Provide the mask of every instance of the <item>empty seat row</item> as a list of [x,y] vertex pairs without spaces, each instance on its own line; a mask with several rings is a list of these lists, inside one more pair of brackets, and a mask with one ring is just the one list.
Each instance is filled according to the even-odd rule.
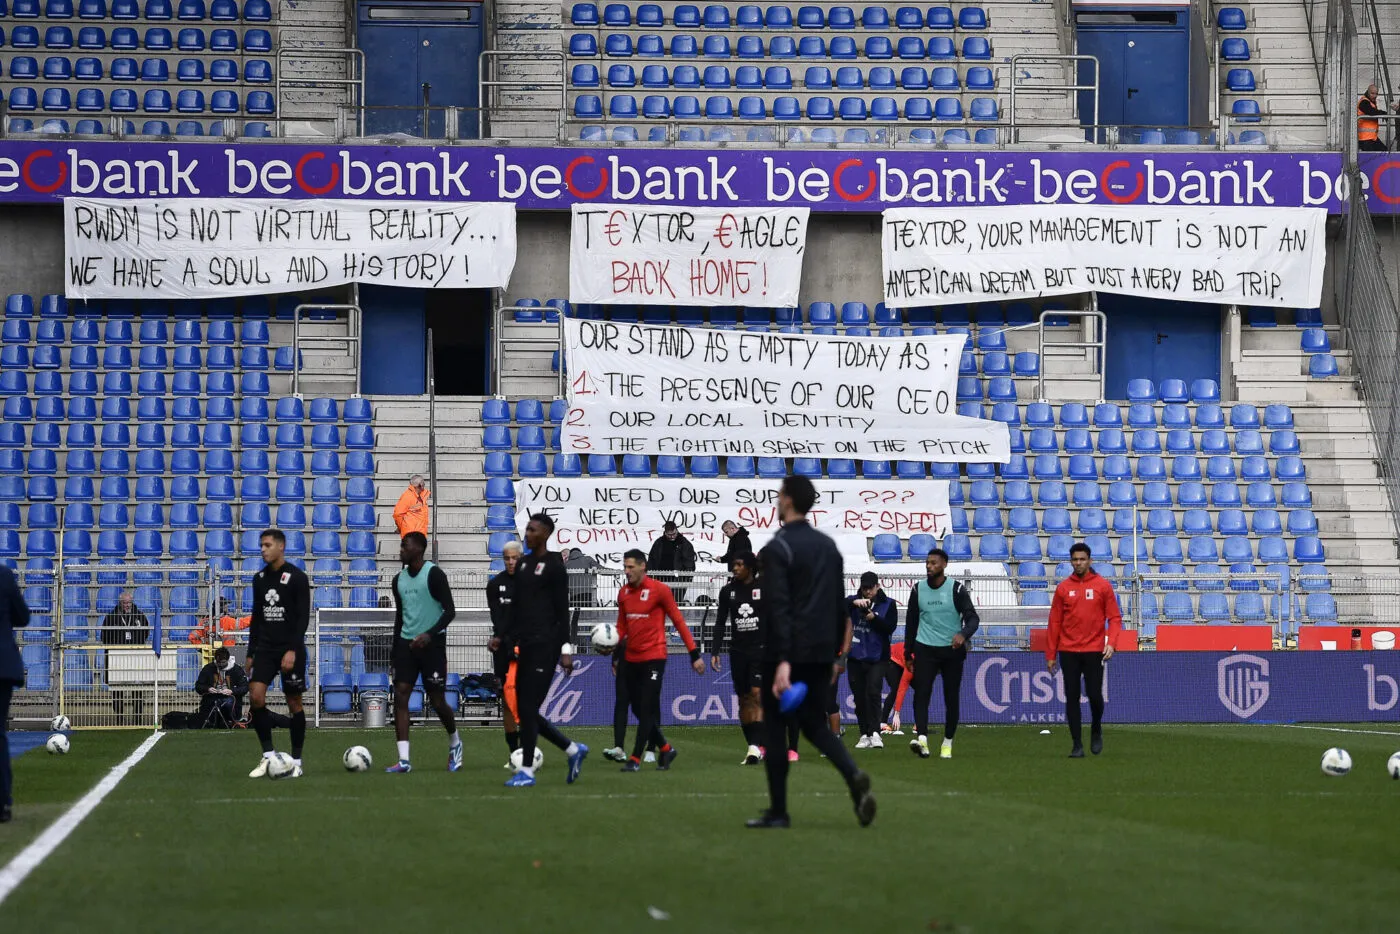
[[[1270,432],[1266,443],[1263,433],[1256,429],[1239,429],[1232,432],[1217,428],[1202,431],[1198,448],[1195,434],[1189,429],[1173,429],[1166,432],[1164,446],[1162,435],[1154,428],[1130,429],[1131,434],[1119,428],[1103,428],[1098,431],[1096,440],[1091,438],[1088,428],[1073,428],[1064,430],[1062,439],[1056,430],[1048,428],[1034,428],[1029,431],[1026,447],[1030,453],[1054,453],[1061,451],[1070,454],[1124,454],[1130,450],[1136,454],[1189,455],[1199,453],[1210,456],[1227,456],[1233,453],[1242,456],[1267,452],[1278,455],[1299,453],[1300,445],[1296,432],[1291,429],[1280,429]],[[959,384],[970,378],[962,377]]]
[[[629,94],[611,94],[608,100],[608,116],[617,119],[631,119],[640,116],[653,119],[723,119],[764,120],[770,117],[768,105],[762,97],[743,96],[737,102],[726,96],[709,96],[702,107],[697,97],[685,95],[671,99],[662,95],[646,96],[639,111],[637,99]],[[778,97],[772,103],[771,118],[775,120],[897,120],[901,118],[900,102],[891,97],[877,97],[868,103],[861,97],[846,97],[835,103],[830,98],[818,96],[805,99],[805,105],[795,97]],[[959,121],[965,119],[962,103],[956,98],[941,97],[936,99],[909,97],[903,103],[902,119],[914,121]],[[580,120],[601,119],[603,115],[602,99],[597,95],[579,95],[574,102],[574,116]],[[970,102],[966,116],[973,120],[994,121],[999,115],[997,102],[991,98],[975,98]]]
[[[970,481],[965,492],[959,484],[957,491],[950,490],[950,502],[955,506],[965,502],[975,507],[1004,505],[1008,507],[1065,505],[1068,494],[1062,480],[1042,480],[1038,489],[1033,489],[1027,479],[1006,479],[1000,485],[989,478]],[[1282,481],[1281,492],[1276,496],[1271,479],[1248,481],[1242,503],[1253,509],[1273,508],[1280,504],[1289,509],[1309,508],[1312,504],[1311,494],[1305,480]],[[1130,481],[1112,481],[1106,501],[1110,507],[1132,507],[1144,499],[1152,501],[1152,505],[1169,509],[1173,506],[1170,488],[1153,487],[1149,490],[1147,485],[1163,481],[1147,481],[1141,492]],[[1104,492],[1091,480],[1075,480],[1072,492],[1075,505],[1096,508],[1105,502]],[[1194,498],[1202,492],[1194,487],[1187,491],[1188,498]],[[1234,498],[1229,490],[1220,490],[1220,498]]]
[[[214,474],[201,483],[197,476],[174,476],[168,486],[161,475],[138,475],[133,486],[125,475],[104,476],[96,489],[90,476],[76,475],[65,480],[64,502],[69,504],[94,501],[152,503],[202,503],[207,501],[286,502],[306,500],[306,486],[300,474],[279,476],[274,488],[266,475],[252,474],[242,477],[237,486],[230,475]],[[27,487],[22,476],[0,476],[0,503],[29,504],[28,528],[56,528],[43,519],[51,514],[59,494],[55,478],[46,474],[30,477]],[[372,478],[350,477],[343,486],[337,476],[314,476],[311,487],[312,504],[362,504],[375,502],[375,488]],[[290,460],[285,466],[296,467]]]
[[[897,78],[893,67],[877,66],[870,69],[868,75],[858,66],[844,66],[836,68],[835,77],[828,66],[808,66],[805,71],[801,86],[807,90],[854,89],[926,91],[930,90],[959,92],[962,88],[962,80],[956,68],[945,66],[929,70],[917,66],[903,68]],[[696,66],[680,65],[669,71],[665,65],[653,64],[641,68],[640,85],[646,88],[731,88],[758,90],[788,90],[794,87],[791,69],[782,65],[770,66],[763,70],[753,65],[740,66],[731,74],[728,66],[714,65],[704,67],[703,76]],[[607,85],[612,88],[632,88],[638,86],[638,76],[632,65],[619,63],[607,68]],[[600,75],[597,65],[581,63],[574,66],[571,72],[571,85],[580,88],[600,88]],[[967,69],[967,89],[973,91],[994,91],[992,71],[983,65]]]
[[[141,502],[131,511],[124,502],[104,502],[99,510],[95,527],[99,530],[164,529],[167,525],[167,511],[161,502]],[[243,503],[240,520],[243,527],[261,529],[273,525],[283,529],[304,529],[308,524],[306,508],[300,503],[284,502],[275,506],[275,516],[267,502],[256,501]],[[343,515],[339,504],[319,504],[312,507],[310,525],[315,530],[374,529],[377,517],[372,503],[359,503],[348,506]],[[228,503],[210,502],[201,509],[196,503],[176,502],[168,510],[169,527],[173,529],[231,528],[232,512]],[[59,529],[57,509],[50,503],[34,503],[26,512],[26,520],[21,521],[19,504],[0,502],[0,529]],[[91,510],[86,503],[75,503],[67,511],[63,525],[69,529],[93,527]]]
[[[1132,564],[1149,561],[1149,548],[1154,562],[1224,563],[1286,563],[1290,561],[1289,541],[1280,535],[1265,536],[1255,540],[1245,536],[1228,537],[1221,545],[1212,537],[1198,536],[1190,539],[1185,550],[1179,538],[1171,537],[1122,536],[1115,550],[1106,535],[1092,535],[1085,538],[1094,555],[1105,559],[1117,553],[1118,560]],[[1051,534],[1043,545],[1040,536],[1028,533],[1012,536],[1011,540],[1000,534],[991,533],[980,535],[975,552],[967,533],[950,533],[942,538],[942,547],[952,561],[979,559],[984,561],[1043,560],[1068,560],[1071,546],[1078,540],[1075,535]],[[1301,563],[1322,563],[1325,559],[1325,547],[1314,534],[1292,538],[1291,560]]]
[[270,334],[266,320],[245,320],[236,327],[233,321],[211,321],[206,328],[199,320],[179,320],[170,328],[162,318],[144,320],[135,328],[131,319],[109,319],[104,322],[93,318],[80,318],[69,322],[53,317],[40,320],[33,326],[25,317],[10,317],[0,327],[0,344],[28,344],[33,340],[40,344],[75,345],[128,345],[138,342],[142,345],[165,345],[173,341],[175,345],[193,345],[197,354],[199,346],[210,345],[211,353],[217,345],[268,345]]
[[[45,59],[42,70],[42,79],[50,81],[75,80],[81,82],[98,82],[106,80],[103,61],[95,57],[84,57],[71,62],[67,57],[52,56]],[[217,59],[210,63],[207,71],[202,59],[180,59],[176,65],[176,80],[185,83],[196,83],[208,80],[215,83],[236,83],[241,79],[238,62],[230,59]],[[147,58],[138,63],[135,58],[118,58],[111,61],[110,80],[118,82],[167,82],[170,78],[170,62],[163,58]],[[245,63],[242,73],[242,81],[259,84],[272,82],[271,63],[263,59],[251,59]],[[14,80],[38,81],[41,74],[37,60],[28,56],[12,58],[10,77]]]
[[[987,28],[987,13],[982,7],[970,6],[961,8],[956,17],[949,6],[931,6],[924,12],[913,6],[904,6],[897,9],[892,20],[887,8],[879,6],[866,6],[858,19],[851,7],[837,6],[825,10],[817,6],[801,6],[795,15],[789,6],[771,5],[766,10],[756,5],[741,5],[731,14],[729,7],[715,4],[705,6],[703,11],[696,5],[683,4],[675,7],[669,25],[679,28],[746,29],[886,29],[892,25],[902,29],[982,30]],[[596,4],[584,2],[572,5],[570,19],[574,26],[591,26],[628,27],[633,25],[633,8],[626,4],[614,3],[605,5],[601,17]],[[648,2],[635,8],[635,25],[640,28],[668,26],[662,6]]]
[[[174,347],[173,370],[267,370],[271,366],[280,371],[291,372],[294,368],[293,347],[270,348],[259,345],[246,345],[236,352],[232,346],[211,346],[205,355],[198,346],[184,344]],[[102,348],[100,358],[95,345],[72,345],[68,352],[67,367],[72,370],[130,371],[134,365],[142,371],[162,371],[171,368],[172,359],[163,345],[142,345],[133,358],[132,347],[115,343]],[[57,369],[63,366],[61,345],[46,343],[35,346],[32,352],[27,345],[8,343],[0,347],[0,369]]]
[[[1185,510],[1179,525],[1174,510],[1159,508],[1150,510],[1141,530],[1153,536],[1174,536],[1179,532],[1188,536],[1278,535],[1286,531],[1291,535],[1318,534],[1318,521],[1310,509],[1302,508],[1288,511],[1286,520],[1276,509],[1256,509],[1248,517],[1243,509],[1222,509],[1213,517],[1209,510],[1198,508]],[[1014,507],[1004,513],[998,505],[974,506],[971,517],[963,507],[951,506],[953,531],[1037,533],[1042,532],[1067,532],[1068,510],[1062,506],[1047,510],[1044,525],[1034,508],[1026,506]],[[1086,508],[1079,511],[1077,530],[1083,534],[1106,533],[1110,527],[1108,516],[1100,507]]]
[[[809,133],[797,126],[750,126],[740,134],[728,126],[720,125],[707,128],[700,126],[681,126],[676,129],[676,140],[680,142],[735,142],[741,139],[756,143],[773,142],[828,144],[887,144],[892,134],[884,127],[847,126],[840,131],[830,126],[813,127]],[[600,142],[609,140],[620,143],[638,142],[644,139],[653,142],[666,142],[670,137],[666,126],[641,127],[647,132],[644,138],[637,126],[624,124],[609,128],[596,125],[586,125],[580,128],[578,139],[583,141]],[[999,141],[998,130],[988,127],[976,129],[974,133],[961,127],[952,127],[942,133],[942,143],[950,146],[975,144],[994,147]],[[938,131],[928,127],[919,127],[908,131],[909,142],[921,145],[938,145]],[[556,372],[559,366],[556,360],[553,365]]]
[[[338,304],[333,296],[307,296],[294,294],[246,296],[239,303],[232,299],[213,299],[206,303],[193,299],[170,300],[149,300],[138,303],[124,299],[74,301],[71,305],[62,294],[43,295],[38,306],[41,318],[61,318],[118,320],[175,318],[177,328],[181,322],[192,322],[198,327],[198,319],[208,318],[211,335],[237,317],[245,321],[293,320],[297,307],[302,305],[323,306]],[[15,292],[6,297],[5,318],[33,318],[36,311],[33,296]],[[337,313],[332,308],[310,308],[303,312],[303,321],[336,321]]]
[[[132,50],[204,52],[238,53],[240,49],[239,35],[234,29],[222,28],[211,30],[206,38],[204,30],[192,27],[182,28],[173,36],[170,29],[163,27],[149,27],[142,34],[132,27],[117,27],[112,30],[109,38],[105,28],[98,26],[79,27],[76,37],[70,26],[56,25],[45,28],[41,42],[38,28],[29,26],[14,27],[9,36],[9,46],[16,49],[71,49],[128,51]],[[243,34],[241,49],[248,53],[270,53],[273,47],[270,31],[263,29],[250,29]]]
[[[966,36],[959,47],[951,37],[905,37],[871,36],[859,43],[851,36],[835,36],[828,40],[821,36],[773,36],[766,44],[761,36],[742,35],[732,46],[728,36],[714,35],[701,38],[687,34],[673,35],[668,42],[661,35],[649,34],[634,38],[628,34],[614,33],[603,37],[602,54],[613,58],[638,57],[708,58],[787,59],[795,58],[853,60],[863,57],[870,60],[912,60],[954,61],[960,56],[967,61],[989,61],[992,57],[991,43],[983,36]],[[593,34],[583,33],[570,36],[569,53],[572,57],[596,57],[599,53],[598,39]]]
[[[123,449],[103,451],[99,462],[93,450],[79,448],[67,451],[63,470],[67,477],[117,474],[128,475],[141,475],[197,476],[203,474],[232,474],[236,469],[245,474],[266,475],[273,471],[268,451],[260,449],[243,450],[236,459],[231,449],[213,448],[202,452],[196,449],[179,449],[172,451],[168,460],[163,450],[140,450],[134,459]],[[55,476],[59,470],[56,452],[52,449],[31,449],[26,462],[24,452],[11,448],[0,449],[0,475]],[[339,452],[332,450],[313,451],[310,461],[310,473],[314,476],[339,476],[343,471]],[[345,455],[343,472],[348,476],[373,477],[374,473],[373,454],[366,450],[352,450]],[[307,459],[301,451],[290,450],[276,453],[276,472],[283,475],[306,473]]]
[[[1193,406],[1182,403],[1169,403],[1162,407],[1159,420],[1157,407],[1151,403],[1136,402],[1129,405],[1125,420],[1122,408],[1116,403],[1098,403],[1091,411],[1083,403],[1065,403],[1059,407],[1058,426],[1065,429],[1086,428],[1092,423],[1097,428],[1114,428],[1151,429],[1160,426],[1169,430],[1188,430],[1194,427],[1202,432],[1223,429],[1227,423],[1224,409],[1218,403],[1203,403]],[[1262,417],[1257,406],[1247,403],[1237,403],[1229,407],[1228,426],[1235,430],[1265,428],[1271,430],[1291,429],[1294,424],[1292,410],[1285,404],[1270,404],[1265,407]],[[1057,423],[1056,411],[1050,403],[1036,402],[1025,406],[1024,424],[1031,428],[1053,428]],[[1020,420],[1012,420],[1011,424],[1020,425]]]
[[[104,374],[99,388],[96,373],[90,369],[72,372],[66,382],[57,371],[43,371],[35,373],[35,394],[62,395],[66,389],[68,394],[81,396],[148,395],[200,396],[271,395],[267,372],[245,371],[236,379],[233,371],[214,371],[207,374],[188,370],[175,372],[168,385],[163,372],[141,373],[134,384],[130,371],[116,370]],[[0,371],[0,396],[28,392],[28,374],[23,370]]]
[[[235,419],[232,397],[236,394],[231,372],[211,372],[204,379],[197,371],[181,371],[174,374],[167,392],[165,373],[140,373],[135,392],[142,397],[138,403],[138,417],[144,406],[157,406],[156,411],[163,411],[164,396],[174,395],[172,416],[175,421],[231,421]],[[95,419],[93,398],[99,395],[96,374],[90,371],[72,372],[65,381],[64,374],[54,371],[42,371],[34,374],[33,388],[35,417],[42,421],[55,421],[63,400],[52,401],[52,397],[70,396],[65,417],[71,421],[91,421]],[[30,395],[29,374],[23,371],[0,371],[0,398]],[[242,418],[248,421],[251,398],[265,396],[267,377],[262,373],[248,373],[243,380]],[[102,396],[123,397],[133,395],[129,372],[118,371],[104,375]],[[345,406],[345,422],[367,424],[371,419],[370,407],[364,399],[349,399]],[[311,422],[336,422],[334,399],[314,399],[311,404]],[[207,393],[209,397],[202,409],[199,397]]]
[[[99,447],[104,451],[133,448],[133,436],[128,423],[106,421],[98,434],[90,422],[70,422],[62,434],[58,423],[40,422],[33,425],[26,439],[26,426],[21,423],[0,421],[0,448],[65,448],[69,450]],[[234,433],[230,425],[214,421],[202,427],[191,423],[176,423],[168,434],[161,422],[137,422],[134,437],[134,447],[141,451],[190,448],[208,450],[234,447]],[[240,425],[237,442],[241,448],[300,450],[307,446],[305,433],[299,424],[282,424],[272,433],[263,422],[247,422]],[[340,450],[342,437],[337,425],[314,425],[310,437],[310,449],[315,450]],[[346,450],[373,450],[374,437],[371,425],[348,426],[343,435]],[[543,449],[542,439],[536,449]]]
[[[89,529],[68,529],[61,534],[61,541],[51,530],[34,530],[26,536],[22,553],[19,532],[12,530],[0,530],[0,556],[11,558],[57,555],[60,542],[64,558],[109,557],[159,557],[166,552],[162,533],[148,530],[136,532],[130,549],[124,532],[113,530],[99,532],[96,543]],[[377,554],[373,531],[365,530],[350,531],[343,539],[335,530],[313,531],[310,554],[317,556],[337,557],[341,555],[370,557]],[[235,552],[235,541],[230,528],[211,528],[204,534],[203,553],[207,556],[232,556]],[[259,555],[260,526],[243,531],[238,551],[249,557]],[[288,528],[286,547],[287,555],[298,556],[308,554],[305,532]],[[193,531],[179,539],[180,551],[173,549],[178,532],[172,534],[172,557],[194,557],[198,552],[191,549],[197,535]]]
[[179,0],[175,6],[168,0],[145,0],[144,7],[136,0],[111,0],[110,9],[106,0],[78,0],[76,7],[71,0],[13,0],[8,4],[0,0],[0,17],[63,19],[77,17],[81,19],[147,20],[156,21],[170,20],[197,21],[208,19],[221,22],[272,22],[272,6],[270,0],[245,0],[241,13],[237,0],[211,0],[207,8],[204,0]]
[[[42,101],[35,88],[17,87],[11,89],[9,97],[10,111],[21,112],[40,110],[48,112],[65,112],[75,109],[80,112],[95,112],[132,113],[140,110],[146,113],[166,113],[173,112],[200,114],[206,111],[204,93],[198,90],[184,89],[173,100],[169,91],[157,88],[149,89],[139,99],[136,90],[124,88],[113,89],[108,97],[98,88],[85,88],[77,91],[75,108],[73,96],[66,87],[49,86],[43,90]],[[226,89],[213,92],[209,99],[208,111],[217,114],[236,114],[243,112],[253,115],[271,115],[276,111],[271,93],[266,91],[248,92],[245,110],[241,108],[238,92]]]
[[[177,136],[182,137],[225,137],[224,126],[220,120],[210,123],[207,130],[201,121],[183,120],[176,123],[173,132],[168,121],[158,120],[143,121],[138,134],[149,137]],[[68,121],[60,118],[44,119],[36,132],[48,134],[67,134],[71,132],[81,136],[98,136],[108,134],[110,129],[97,119],[84,119],[76,121],[71,128]],[[36,131],[32,120],[25,118],[11,118],[8,125],[11,133],[27,133]],[[271,134],[265,123],[251,124],[245,124],[243,137],[267,137]],[[138,135],[137,127],[130,121],[126,121],[125,132],[127,136]]]

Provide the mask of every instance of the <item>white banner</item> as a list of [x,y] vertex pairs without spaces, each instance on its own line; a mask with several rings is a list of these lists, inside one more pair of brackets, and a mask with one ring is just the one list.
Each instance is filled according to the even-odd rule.
[[182,199],[131,201],[65,198],[66,295],[70,298],[204,298],[300,291],[355,282],[424,288],[506,288],[516,258],[515,207],[509,202],[455,203],[389,203],[325,200]]
[[573,303],[781,307],[797,306],[809,208],[736,208],[660,207],[599,204],[573,205],[570,250],[570,299]]
[[[547,512],[556,522],[551,548],[578,548],[606,565],[620,566],[623,553],[636,547],[647,553],[672,520],[695,549],[700,564],[715,562],[729,547],[720,527],[728,520],[747,528],[756,553],[780,525],[777,514],[778,481],[684,478],[574,478],[524,479],[516,482],[517,526],[522,535],[530,513]],[[885,532],[904,538],[922,532],[940,539],[952,526],[947,481],[836,480],[816,479],[817,503],[808,516],[813,525],[830,535],[847,559],[869,564],[868,539]]]
[[1275,208],[1148,206],[1047,205],[1031,206],[887,209],[883,214],[882,255],[886,304],[892,308],[1029,298],[1094,291],[1197,302],[1313,308],[1320,304],[1325,256],[1326,211],[1321,208]]
[[1010,436],[1005,423],[956,416],[956,384],[964,337],[960,335],[893,338],[856,338],[643,325],[569,318],[564,320],[570,408],[562,430],[562,449],[571,453],[776,456],[1005,464],[1010,455]]

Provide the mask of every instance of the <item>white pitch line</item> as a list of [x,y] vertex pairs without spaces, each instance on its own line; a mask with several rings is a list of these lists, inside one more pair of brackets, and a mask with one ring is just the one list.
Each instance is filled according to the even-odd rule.
[[93,788],[0,870],[0,903],[4,902],[29,874],[43,863],[120,782],[131,769],[145,757],[164,734],[157,731],[139,745],[126,759],[116,766]]
[[1311,730],[1329,732],[1400,737],[1400,732],[1394,731],[1384,731],[1329,727],[1295,724],[1275,724],[1275,726],[1286,728]]

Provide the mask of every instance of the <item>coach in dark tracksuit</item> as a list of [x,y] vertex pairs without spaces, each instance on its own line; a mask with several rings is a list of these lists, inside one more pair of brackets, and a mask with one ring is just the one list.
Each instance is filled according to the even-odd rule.
[[519,647],[516,678],[516,703],[519,720],[519,743],[522,767],[506,784],[511,787],[527,787],[535,785],[533,761],[538,737],[542,737],[565,752],[568,759],[567,783],[577,780],[588,746],[570,741],[546,719],[541,709],[552,681],[556,665],[571,673],[573,668],[567,571],[559,554],[547,550],[547,542],[555,527],[552,519],[546,514],[535,514],[526,525],[525,540],[527,549],[516,568],[513,597],[503,642]]
[[926,558],[927,580],[915,585],[908,604],[906,626],[906,660],[912,667],[916,733],[910,744],[912,751],[924,759],[930,756],[927,740],[928,712],[935,678],[941,674],[946,712],[944,738],[940,752],[940,758],[952,759],[952,744],[960,716],[960,687],[969,641],[981,623],[968,590],[959,583],[946,577],[947,553],[935,548]]
[[7,735],[10,700],[14,687],[24,684],[25,672],[21,654],[17,646],[13,629],[27,627],[30,617],[29,609],[23,599],[14,575],[8,568],[0,566],[0,823],[10,821],[12,811],[12,777]]
[[[761,817],[747,822],[749,828],[789,828],[787,805],[788,760],[778,752],[786,747],[787,723],[795,717],[807,739],[838,769],[847,782],[860,824],[865,827],[874,819],[876,807],[868,775],[857,768],[848,750],[827,725],[826,696],[834,675],[835,659],[845,635],[846,622],[842,557],[831,539],[808,524],[806,518],[817,497],[811,480],[796,475],[785,478],[778,496],[778,514],[784,525],[761,551],[765,634],[761,691],[769,754],[764,758],[771,804]],[[807,695],[794,712],[783,715],[779,697],[797,682],[807,685]]]

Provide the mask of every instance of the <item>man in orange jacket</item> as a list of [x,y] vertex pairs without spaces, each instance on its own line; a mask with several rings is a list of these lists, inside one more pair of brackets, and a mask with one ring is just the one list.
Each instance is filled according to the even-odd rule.
[[1122,630],[1120,609],[1111,583],[1092,570],[1090,548],[1082,542],[1071,546],[1070,555],[1073,574],[1056,587],[1049,615],[1046,652],[1048,670],[1053,674],[1058,664],[1062,667],[1066,702],[1066,716],[1073,744],[1070,758],[1083,758],[1080,701],[1080,682],[1082,677],[1091,712],[1091,751],[1097,756],[1102,750],[1103,682],[1104,664],[1113,654],[1118,635]]
[[410,480],[408,487],[398,500],[393,512],[393,517],[400,538],[414,531],[427,535],[429,530],[430,516],[428,501],[431,494],[422,475],[415,474]]

